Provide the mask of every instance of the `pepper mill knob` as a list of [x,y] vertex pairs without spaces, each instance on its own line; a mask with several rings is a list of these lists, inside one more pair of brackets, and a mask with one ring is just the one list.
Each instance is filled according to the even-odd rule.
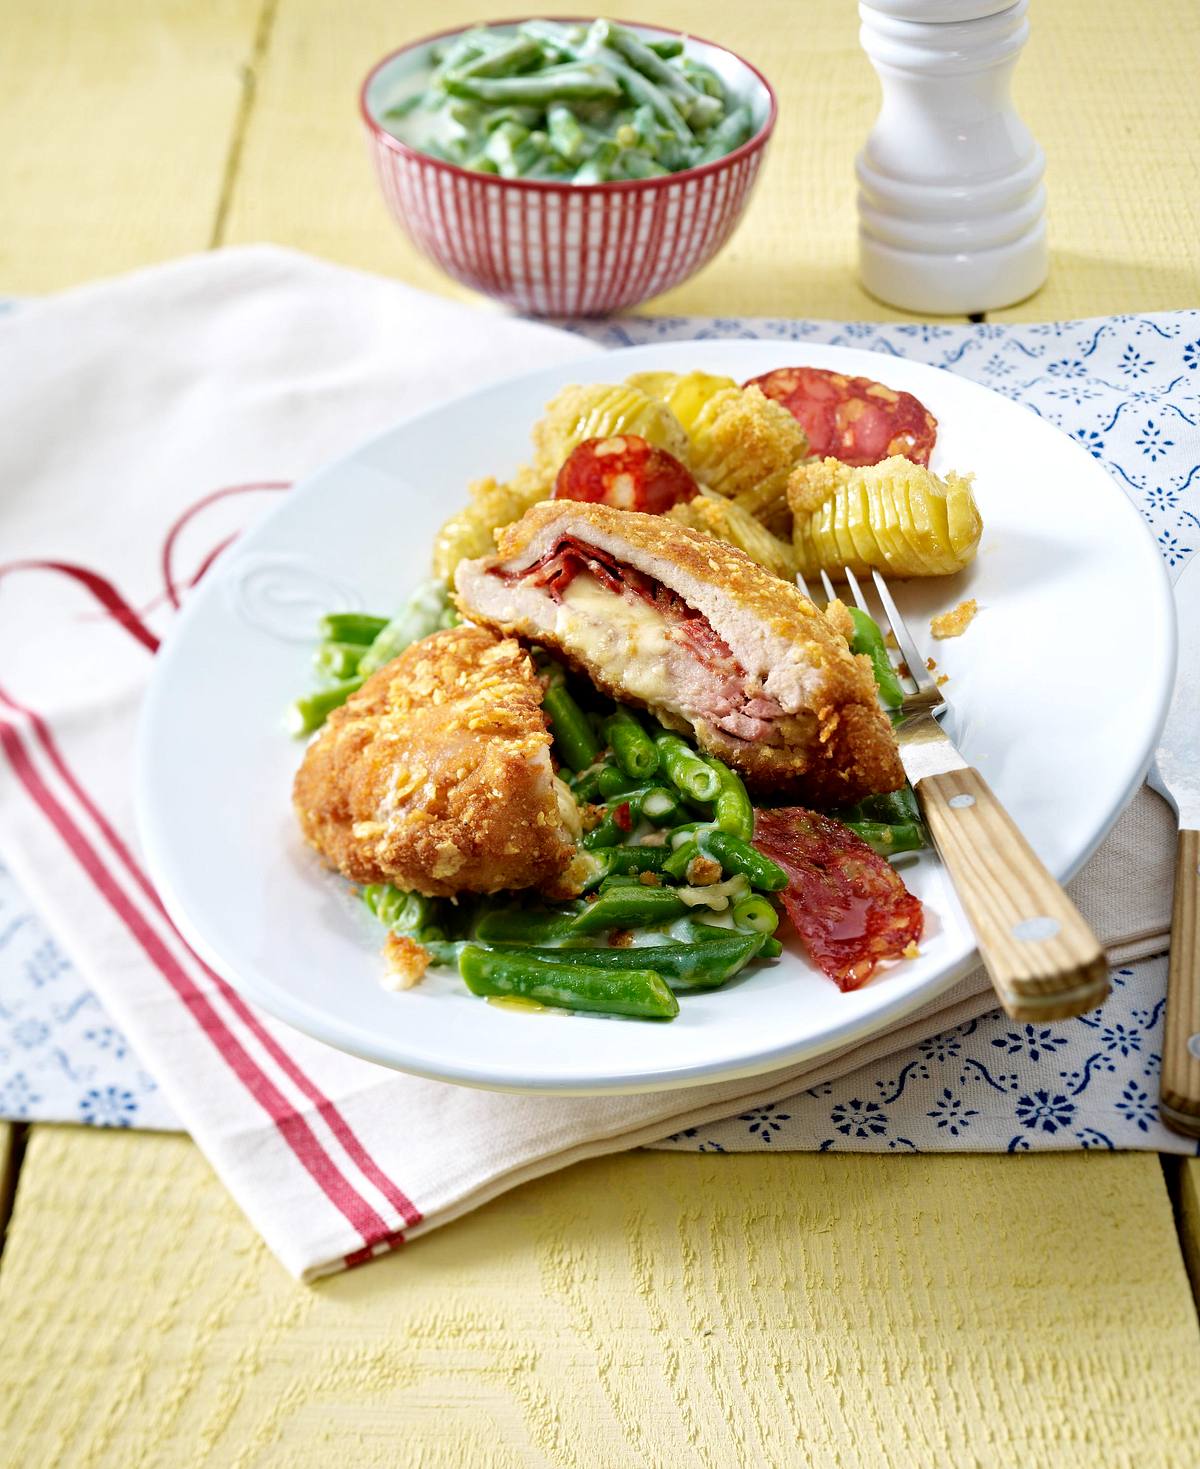
[[1014,304],[1037,290],[1047,274],[1043,153],[1011,105],[1010,77],[1029,33],[1028,0],[874,0],[860,4],[861,42],[880,79],[883,95],[880,113],[857,162],[861,278],[869,293],[898,308],[921,313],[970,314]]

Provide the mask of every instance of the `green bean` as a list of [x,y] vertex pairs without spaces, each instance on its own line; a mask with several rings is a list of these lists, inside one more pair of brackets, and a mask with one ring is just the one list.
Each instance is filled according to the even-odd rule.
[[450,966],[457,967],[459,956],[466,943],[460,940],[448,940],[426,939],[421,942],[430,957],[430,963],[435,967]]
[[416,892],[400,890],[388,883],[366,886],[362,892],[363,901],[376,917],[389,929],[395,932],[409,935],[420,941],[426,936],[431,940],[445,938],[443,926],[439,921],[439,901]]
[[567,163],[578,164],[582,159],[587,143],[587,135],[572,109],[564,103],[552,103],[547,112],[547,134],[550,146]]
[[447,111],[452,120],[469,134],[483,130],[486,124],[487,112],[480,104],[457,99],[446,98]]
[[551,729],[561,762],[578,773],[585,770],[596,762],[599,754],[599,745],[586,717],[561,679],[552,677],[547,687],[543,706],[551,725]]
[[336,680],[352,678],[358,672],[358,667],[365,650],[361,644],[327,641],[320,644],[313,655],[314,666],[322,676]]
[[871,821],[851,821],[844,823],[869,845],[879,855],[887,857],[907,851],[921,850],[928,845],[925,833],[921,826],[913,823],[899,824],[889,824]]
[[704,144],[695,161],[697,165],[707,164],[725,156],[739,147],[752,135],[753,123],[749,107],[741,106],[734,109],[705,137]]
[[529,131],[515,122],[506,122],[491,131],[484,146],[484,155],[496,164],[502,175],[506,177],[517,177],[517,165],[514,160],[517,147],[529,136]]
[[580,773],[569,775],[566,782],[578,805],[594,803],[601,795],[599,784],[600,770],[605,767],[592,766]]
[[553,21],[531,20],[520,25],[519,33],[535,40],[575,62],[582,62],[585,57],[585,33],[577,27],[567,30]]
[[319,626],[320,635],[323,641],[356,644],[368,647],[389,622],[387,618],[354,612],[341,613],[330,613],[321,618]]
[[682,808],[675,792],[659,785],[649,784],[632,787],[616,793],[606,804],[607,812],[614,812],[626,804],[633,824],[643,818],[659,825],[671,824],[682,816]]
[[533,179],[567,181],[572,175],[572,167],[553,153],[547,153],[536,159],[529,167],[523,176]]
[[574,925],[576,914],[568,910],[542,910],[513,906],[489,909],[482,913],[475,925],[476,938],[486,942],[537,944],[570,939],[575,933]]
[[691,863],[701,853],[698,844],[695,840],[688,840],[675,847],[671,854],[666,860],[662,869],[666,875],[679,882],[686,881],[687,870]]
[[530,37],[518,36],[455,69],[457,77],[501,77],[514,74],[525,69],[527,63],[541,61],[542,54],[540,46]]
[[719,99],[725,99],[725,88],[719,77],[709,68],[685,55],[681,62],[681,69],[684,75],[696,89]]
[[588,905],[573,919],[572,934],[590,934],[618,928],[637,928],[650,926],[680,916],[688,907],[669,887],[640,887],[636,889],[614,889]]
[[668,826],[677,823],[684,812],[676,792],[659,785],[644,788],[636,805],[637,814],[659,826]]
[[865,654],[870,660],[880,696],[885,705],[894,709],[903,703],[904,690],[889,657],[880,629],[870,616],[857,607],[848,607],[848,611],[854,625],[854,634],[850,642],[851,651],[856,654]]
[[679,69],[670,66],[650,47],[646,45],[634,34],[623,27],[613,25],[608,28],[607,43],[622,54],[627,61],[646,77],[657,84],[680,108],[688,122],[706,126],[721,116],[724,109],[721,101],[695,89]]
[[616,887],[642,886],[640,878],[637,874],[629,873],[618,873],[614,872],[605,877],[599,885],[598,892],[602,894]]
[[633,845],[610,849],[606,854],[609,872],[620,874],[639,874],[645,872],[663,872],[668,855],[668,849],[664,846]]
[[572,176],[572,183],[577,184],[590,184],[608,182],[614,165],[621,151],[616,143],[609,140],[600,143],[590,156]]
[[685,119],[669,96],[659,87],[631,66],[611,47],[605,44],[588,51],[589,59],[599,62],[613,74],[619,85],[635,103],[648,105],[667,129],[680,141],[692,142],[695,135]]
[[651,40],[646,43],[651,50],[657,55],[664,60],[681,55],[684,48],[682,37],[675,36]]
[[669,930],[670,941],[688,944],[707,942],[727,938],[738,931],[723,923],[710,923],[696,916],[694,910],[686,916],[672,923]]
[[519,996],[552,1006],[576,1010],[657,1019],[673,1019],[679,1012],[678,1001],[664,979],[650,967],[620,970],[589,966],[574,966],[535,959],[520,951],[490,950],[468,944],[459,955],[459,972],[472,993],[482,996]]
[[922,825],[922,820],[912,788],[906,783],[896,791],[872,795],[865,798],[844,815],[841,811],[833,813],[840,819],[851,821],[859,820],[876,821],[891,825]]
[[778,925],[779,915],[773,904],[760,894],[754,893],[742,899],[734,905],[732,912],[733,921],[737,927],[750,929],[765,934],[773,934]]
[[694,841],[698,833],[713,829],[714,823],[710,821],[690,821],[676,826],[668,835],[668,841],[671,847],[676,849],[687,842]]
[[626,801],[615,804],[607,810],[602,820],[582,837],[580,844],[585,850],[591,851],[615,847],[624,841],[632,829],[632,815]]
[[627,775],[615,765],[607,761],[599,772],[597,778],[597,787],[600,795],[606,799],[611,799],[617,796],[624,795],[637,788],[638,782]]
[[627,709],[619,708],[604,721],[605,734],[612,749],[615,760],[626,775],[639,781],[646,781],[659,770],[659,755],[653,743],[637,719]]
[[439,70],[450,70],[464,65],[475,57],[487,53],[492,47],[496,38],[488,35],[486,31],[477,28],[466,32],[445,49],[438,49],[432,54]]
[[608,66],[570,62],[564,65],[549,67],[533,74],[491,79],[448,74],[443,80],[443,86],[451,95],[484,102],[548,103],[565,100],[620,96],[621,83]]
[[514,956],[520,955],[541,963],[554,963],[569,967],[594,967],[616,971],[651,969],[662,976],[673,990],[708,989],[723,984],[756,956],[761,946],[761,936],[724,930],[714,942],[703,941],[692,944],[662,944],[616,948],[581,947],[570,949],[536,948],[505,951]]
[[745,786],[740,777],[722,762],[713,757],[708,757],[707,763],[717,774],[720,785],[714,804],[714,818],[718,828],[749,842],[753,834],[754,817],[752,804]]
[[480,109],[484,130],[488,132],[507,122],[513,122],[530,132],[537,127],[543,115],[543,109],[536,106],[521,106],[517,105],[491,110]]
[[438,579],[421,585],[414,593],[403,611],[378,633],[360,662],[359,670],[365,677],[392,660],[413,643],[422,639],[437,630],[439,621],[448,604],[446,584]]
[[760,948],[758,958],[763,959],[771,959],[778,958],[783,952],[783,944],[773,936],[767,936]]
[[362,676],[356,676],[295,700],[289,707],[287,715],[287,725],[290,732],[297,737],[310,734],[323,725],[329,714],[344,703],[363,684]]
[[659,754],[661,769],[670,781],[688,798],[705,803],[713,801],[721,790],[721,783],[716,771],[706,764],[677,734],[661,733],[654,742]]
[[780,891],[788,886],[789,879],[783,869],[744,840],[728,832],[714,830],[701,834],[698,842],[701,851],[717,860],[725,871],[744,875],[755,888],[766,891]]
[[621,152],[618,161],[618,172],[623,179],[642,179],[667,175],[669,171],[650,156],[636,149],[628,149]]
[[427,103],[427,94],[423,91],[417,91],[387,108],[382,115],[384,121],[398,121],[404,119],[419,106]]

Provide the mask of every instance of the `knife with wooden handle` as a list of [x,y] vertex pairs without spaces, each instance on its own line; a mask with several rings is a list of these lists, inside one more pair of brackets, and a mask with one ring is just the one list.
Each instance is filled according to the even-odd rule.
[[1194,556],[1174,586],[1179,629],[1179,650],[1176,686],[1160,744],[1147,781],[1169,801],[1178,816],[1179,830],[1176,854],[1166,1014],[1159,1112],[1165,1125],[1190,1137],[1200,1137],[1200,556]]

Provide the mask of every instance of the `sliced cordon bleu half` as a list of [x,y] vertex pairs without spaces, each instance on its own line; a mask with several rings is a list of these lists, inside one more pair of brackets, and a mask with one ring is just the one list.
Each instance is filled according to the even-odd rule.
[[760,793],[777,793],[829,808],[898,787],[904,778],[890,723],[879,703],[869,661],[848,650],[848,616],[838,603],[827,617],[793,585],[765,571],[739,550],[664,517],[614,509],[600,504],[548,500],[498,534],[498,554],[460,563],[455,581],[460,609],[471,620],[554,651],[619,701],[643,707],[670,729],[692,733],[700,747],[728,762]]

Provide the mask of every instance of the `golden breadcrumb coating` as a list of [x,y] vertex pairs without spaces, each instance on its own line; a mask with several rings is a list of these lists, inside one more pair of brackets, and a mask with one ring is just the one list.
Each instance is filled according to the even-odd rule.
[[[878,700],[870,659],[849,652],[846,611],[837,603],[828,619],[791,583],[769,574],[742,552],[664,517],[575,502],[553,501],[537,505],[499,535],[497,556],[461,564],[456,595],[464,616],[554,649],[614,699],[646,707],[667,726],[693,733],[700,746],[736,767],[756,791],[798,795],[814,806],[836,806],[900,786],[904,777],[890,723]],[[632,663],[620,653],[598,656],[559,626],[551,600],[542,593],[526,611],[504,616],[496,608],[512,603],[507,584],[486,574],[494,566],[511,572],[550,546],[558,534],[580,538],[668,586],[706,617],[737,656],[739,647],[760,650],[741,659],[748,673],[761,680],[767,693],[788,688],[783,744],[740,739],[684,708],[673,689],[660,698],[644,698],[629,681]]]
[[576,852],[564,819],[550,759],[551,740],[542,706],[543,691],[527,653],[514,641],[469,625],[439,632],[415,644],[377,672],[330,719],[307,752],[294,783],[293,801],[306,839],[345,876],[358,883],[387,882],[432,896],[536,887],[554,891]]
[[940,640],[961,636],[973,620],[978,611],[977,599],[971,598],[963,601],[950,611],[936,615],[930,621],[931,636]]

